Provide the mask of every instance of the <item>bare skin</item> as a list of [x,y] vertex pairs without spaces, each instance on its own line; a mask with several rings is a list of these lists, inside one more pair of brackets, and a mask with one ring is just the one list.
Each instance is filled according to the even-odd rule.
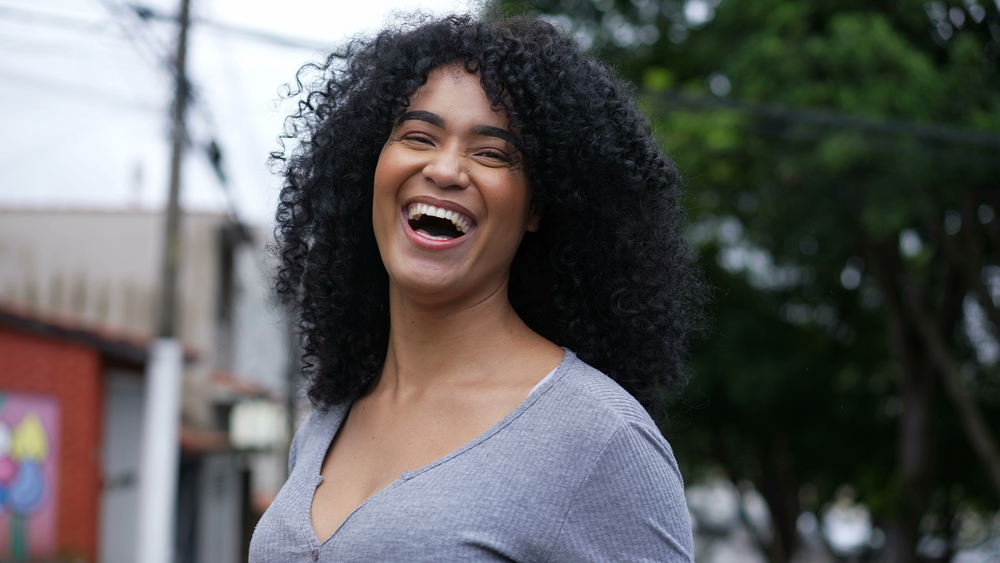
[[[383,186],[376,170],[375,231],[390,280],[390,339],[383,371],[371,390],[355,402],[327,453],[320,473],[324,478],[314,494],[311,516],[315,534],[322,542],[331,537],[357,507],[396,480],[404,470],[416,470],[455,451],[496,424],[519,405],[538,382],[561,362],[565,351],[526,327],[508,302],[507,291],[510,262],[521,237],[507,235],[537,228],[539,218],[531,207],[527,184],[518,171],[480,165],[479,138],[468,133],[478,126],[506,127],[506,119],[493,112],[475,77],[472,81],[446,68],[431,74],[426,86],[414,97],[411,109],[431,110],[445,118],[449,128],[438,131],[423,123],[405,125],[428,130],[435,145],[416,145],[422,152],[407,152],[406,137],[396,143],[392,137],[383,152],[403,150],[403,156],[390,162],[385,169],[414,165],[413,169],[389,170],[392,181]],[[394,218],[413,194],[459,203],[475,217],[477,226],[459,248],[436,253],[412,247]],[[478,91],[480,105],[469,103]]]

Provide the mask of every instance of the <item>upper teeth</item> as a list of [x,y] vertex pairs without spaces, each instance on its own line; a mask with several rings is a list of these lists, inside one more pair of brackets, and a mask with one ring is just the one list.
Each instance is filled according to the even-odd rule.
[[470,227],[469,222],[459,213],[445,209],[422,203],[417,203],[409,206],[408,213],[409,220],[414,220],[426,215],[439,218],[445,219],[453,223],[457,229],[462,233],[467,233]]

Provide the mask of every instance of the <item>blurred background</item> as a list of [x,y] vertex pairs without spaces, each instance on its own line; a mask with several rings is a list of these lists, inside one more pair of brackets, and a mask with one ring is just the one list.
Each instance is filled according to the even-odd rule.
[[[686,178],[689,235],[714,292],[711,327],[693,347],[690,384],[662,423],[686,478],[699,562],[1000,562],[1000,216],[1000,0],[534,0],[499,0],[503,11],[541,15],[630,79],[655,132]],[[147,443],[166,443],[178,461],[170,479],[170,562],[244,561],[251,528],[283,482],[289,434],[309,407],[301,392],[289,317],[272,302],[271,216],[281,182],[265,164],[293,102],[281,95],[299,67],[356,34],[376,29],[392,10],[480,11],[484,6],[444,0],[347,2],[190,0],[187,19],[180,0],[0,0],[0,536],[0,560],[136,561]],[[157,337],[174,336],[182,369],[173,431],[149,431],[157,369]],[[167,253],[170,185],[179,187],[176,252]],[[174,298],[164,288],[176,277]]]

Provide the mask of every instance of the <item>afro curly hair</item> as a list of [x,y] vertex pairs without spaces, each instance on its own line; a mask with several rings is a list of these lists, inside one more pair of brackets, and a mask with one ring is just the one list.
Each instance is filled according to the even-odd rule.
[[648,408],[658,405],[664,388],[679,389],[686,381],[684,366],[689,331],[698,324],[706,289],[684,236],[685,213],[680,204],[680,178],[673,163],[662,154],[645,117],[637,110],[630,87],[547,22],[523,17],[501,20],[451,16],[386,29],[371,38],[355,39],[321,63],[304,65],[297,76],[298,111],[286,120],[282,151],[271,155],[286,177],[276,214],[276,247],[281,262],[276,281],[277,294],[298,313],[304,373],[311,380],[309,394],[315,405],[328,406],[356,396],[379,372],[386,356],[389,333],[388,276],[381,261],[372,226],[373,178],[379,155],[397,120],[433,69],[456,63],[477,76],[495,111],[503,112],[519,138],[522,160],[534,198],[545,209],[539,230],[526,233],[512,264],[508,294],[512,306],[530,328],[610,376]]

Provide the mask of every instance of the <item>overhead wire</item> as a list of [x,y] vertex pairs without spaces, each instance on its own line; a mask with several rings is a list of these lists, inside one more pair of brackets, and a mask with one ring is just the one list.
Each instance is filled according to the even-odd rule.
[[[221,159],[224,154],[218,144],[218,131],[209,105],[188,75],[182,78],[188,82],[188,107],[196,112],[202,120],[208,132],[209,142],[198,143],[192,138],[190,125],[185,127],[186,144],[190,147],[200,148],[200,153],[205,157],[218,178],[220,187],[226,200],[228,212],[235,223],[242,225],[238,208],[228,183]],[[113,0],[97,0],[108,8],[121,25],[127,36],[138,50],[140,42],[152,52],[159,68],[166,71],[173,80],[178,80],[177,70],[173,56],[167,53],[169,47],[162,45],[156,45],[150,37],[148,25],[148,20],[159,19],[176,22],[174,17],[156,17],[150,9],[134,5],[123,6]]]
[[[49,12],[0,4],[0,20],[22,25],[37,26],[114,38],[116,35],[126,40],[142,61],[175,80],[177,71],[171,53],[170,41],[157,38],[148,24],[150,20],[175,22],[176,18],[151,13],[115,0],[96,0],[110,16],[109,20],[95,20],[75,15],[56,14]],[[195,126],[195,130],[202,129],[209,140],[203,143],[193,140],[190,126],[186,132],[188,146],[199,150],[217,174],[229,213],[235,223],[242,225],[238,208],[224,169],[223,153],[219,145],[218,127],[207,100],[192,85],[189,103],[202,127]],[[30,84],[60,95],[70,94],[87,100],[117,107],[131,107],[153,112],[162,112],[162,108],[127,99],[95,88],[77,85],[65,80],[56,80],[32,74],[13,72],[0,68],[0,77],[11,78],[4,83],[21,85]],[[330,46],[314,42],[220,23],[198,17],[194,22],[218,35],[250,40],[285,47],[319,50]],[[127,77],[124,82],[135,84],[134,77]],[[118,34],[108,34],[116,29]]]
[[[325,51],[335,47],[334,43],[276,33],[232,24],[206,18],[192,18],[191,23],[200,25],[208,29],[240,38],[288,48]],[[70,16],[0,4],[0,18],[31,24],[65,28],[88,33],[102,33],[113,22],[95,22],[76,16]],[[129,20],[129,17],[122,17],[121,13],[132,13],[136,18],[168,22],[176,22],[176,16],[163,14],[150,8],[139,5],[120,5],[111,0],[97,0],[117,18]],[[129,29],[123,29],[127,34]]]
[[0,18],[17,21],[22,23],[67,29],[88,33],[102,33],[108,26],[110,22],[88,20],[83,18],[35,10],[31,10],[7,5],[0,5]]
[[921,140],[945,144],[978,146],[1000,150],[1000,134],[970,130],[937,123],[924,123],[900,120],[879,120],[836,112],[813,109],[801,109],[748,102],[727,98],[703,96],[698,97],[672,92],[651,94],[661,103],[696,108],[727,108],[759,117],[789,123],[826,126],[843,129],[851,129],[872,134],[905,136]]
[[142,112],[157,113],[163,109],[153,104],[148,104],[124,97],[119,94],[62,80],[53,79],[45,76],[8,69],[0,68],[0,84],[13,87],[21,86],[25,84],[32,84],[43,87],[42,91],[62,97],[69,94],[77,98],[85,98],[89,101],[104,104],[118,108],[127,108]]
[[132,9],[112,0],[95,0],[109,12],[117,26],[140,56],[146,58],[153,57],[147,63],[166,71],[170,74],[171,78],[176,78],[172,58],[168,53],[169,46],[164,44],[154,44],[146,28],[138,25],[140,22]]
[[[58,77],[47,76],[34,70],[45,67],[32,63],[30,72],[5,65],[0,70],[0,75],[7,79],[0,82],[5,88],[15,91],[27,86],[34,86],[32,97],[48,95],[71,96],[91,102],[123,109],[147,112],[159,112],[159,107],[145,101],[141,95],[130,97],[126,94],[94,86],[95,81],[90,80],[85,83],[74,80],[63,71]],[[12,22],[18,25],[36,26],[106,37],[114,37],[107,32],[114,27],[114,22],[106,19],[97,19],[0,4],[0,21]],[[46,34],[35,33],[25,34],[7,32],[3,38],[6,42],[14,42],[13,46],[20,55],[58,55],[64,68],[68,57],[85,59],[88,65],[112,60],[102,54],[95,56],[93,49],[100,49],[107,44],[100,42],[87,42],[85,48],[63,41],[57,43],[45,42]],[[135,81],[127,79],[121,82],[134,86]],[[6,62],[13,63],[13,59],[7,57]]]
[[[163,17],[151,18],[148,12],[111,0],[97,0],[112,19],[95,21],[90,19],[4,5],[0,5],[0,19],[30,25],[69,30],[82,33],[106,35],[109,28],[116,28],[142,60],[160,72],[165,71],[171,79],[177,80],[176,70],[168,43],[155,39],[149,31],[148,19],[175,21],[175,18]],[[0,68],[0,77],[11,78],[5,84],[33,84],[47,91],[61,95],[69,93],[93,102],[159,113],[163,108],[127,99],[112,93],[62,80]],[[235,222],[240,223],[238,210],[221,161],[223,153],[218,144],[218,128],[209,106],[192,83],[190,87],[189,105],[204,124],[209,141],[200,144],[191,138],[190,126],[186,132],[188,145],[199,149],[217,175],[226,200],[228,211]],[[294,41],[257,34],[258,38],[289,46]],[[123,81],[132,84],[132,80],[127,79]]]

